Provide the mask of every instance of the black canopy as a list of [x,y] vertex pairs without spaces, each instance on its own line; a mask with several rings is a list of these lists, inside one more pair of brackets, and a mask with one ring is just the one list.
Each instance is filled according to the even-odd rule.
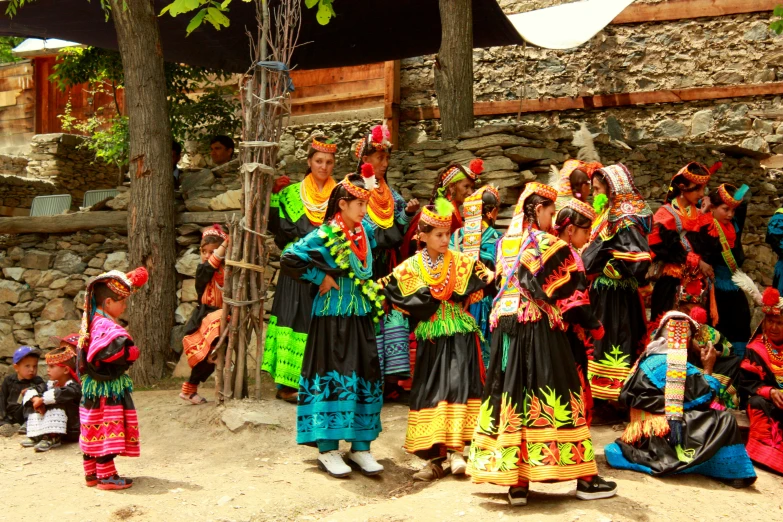
[[[337,0],[333,3],[337,16],[324,27],[315,22],[315,9],[302,9],[302,26],[299,41],[302,46],[295,52],[292,62],[299,70],[364,64],[436,53],[439,47],[441,30],[438,0]],[[253,3],[233,0],[230,9],[231,26],[218,31],[205,24],[186,38],[185,29],[192,15],[181,15],[175,18],[167,14],[158,18],[164,54],[167,61],[217,68],[242,73],[251,65],[246,27],[255,33],[255,15]],[[13,19],[5,15],[5,2],[0,2],[0,35],[63,39],[102,48],[117,49],[116,35],[112,22],[107,21],[98,1],[78,0],[37,0],[22,7]],[[522,44],[522,39],[494,0],[473,0],[474,34],[474,47]],[[168,4],[169,0],[154,0],[158,11]],[[280,0],[271,0],[270,4],[273,8]]]

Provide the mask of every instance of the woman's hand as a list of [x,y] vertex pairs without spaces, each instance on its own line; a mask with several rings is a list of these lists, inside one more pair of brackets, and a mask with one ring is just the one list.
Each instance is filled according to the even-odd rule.
[[779,409],[783,409],[783,391],[773,389],[770,393],[770,397],[774,405]]
[[407,203],[405,211],[407,215],[413,215],[417,213],[420,208],[420,204],[418,200],[414,198]]
[[331,289],[339,290],[339,287],[334,279],[330,274],[326,274],[322,282],[319,286],[319,294],[324,295]]
[[713,267],[701,259],[699,262],[699,268],[702,273],[705,277],[712,278],[714,277],[714,271]]
[[700,348],[700,354],[704,373],[710,376],[713,372],[713,369],[719,353],[715,350],[712,342],[708,342]]

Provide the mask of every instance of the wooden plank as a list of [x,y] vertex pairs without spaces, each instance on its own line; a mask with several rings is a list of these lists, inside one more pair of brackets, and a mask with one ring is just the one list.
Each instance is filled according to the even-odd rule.
[[[474,115],[479,116],[487,116],[505,114],[542,112],[581,109],[592,109],[636,105],[643,105],[659,103],[680,103],[692,101],[772,95],[783,94],[783,82],[772,82],[763,84],[714,87],[703,87],[675,90],[647,91],[602,95],[509,101],[474,102]],[[400,116],[403,121],[430,119],[436,119],[440,117],[437,107],[417,107],[403,109]]]
[[376,79],[362,80],[322,85],[317,85],[298,88],[292,94],[292,100],[296,100],[304,98],[312,98],[332,94],[351,94],[369,91],[378,92],[384,88],[384,81],[381,77]]
[[13,134],[18,133],[33,132],[35,123],[33,118],[27,118],[4,121],[0,121],[0,134]]
[[16,105],[2,108],[0,112],[0,121],[6,121],[10,120],[32,118],[34,115],[34,104],[29,103],[21,104],[17,103]]
[[397,150],[399,145],[400,96],[400,60],[394,60],[385,62],[384,69],[384,119],[391,132],[391,139],[393,146],[393,150]]
[[295,87],[296,88],[308,86],[330,84],[351,81],[364,80],[383,77],[383,62],[378,63],[357,66],[321,69],[302,71],[293,70],[291,74]]
[[17,90],[23,90],[32,89],[34,85],[33,75],[15,75],[4,78],[0,78],[0,91]]
[[746,13],[773,11],[776,5],[781,4],[780,0],[669,0],[665,2],[654,4],[646,4],[634,3],[621,12],[611,23],[616,24],[621,24],[688,19],[704,17],[714,17]]
[[336,112],[383,107],[383,95],[368,98],[353,99],[334,102],[300,105],[293,105],[291,109],[292,115],[298,115],[317,114],[329,112]]
[[[127,211],[97,211],[53,216],[19,217],[0,218],[0,234],[53,233],[62,233],[106,227],[127,230]],[[237,210],[230,212],[215,212],[183,213],[176,216],[176,224],[200,224],[225,223],[233,216],[241,216]]]
[[16,76],[23,75],[32,76],[33,72],[33,67],[30,61],[28,60],[22,62],[0,66],[0,78],[6,78],[12,76]]
[[347,93],[338,93],[306,98],[294,99],[291,102],[293,106],[297,106],[310,105],[324,103],[344,101],[361,99],[383,97],[385,89],[381,88],[361,92]]

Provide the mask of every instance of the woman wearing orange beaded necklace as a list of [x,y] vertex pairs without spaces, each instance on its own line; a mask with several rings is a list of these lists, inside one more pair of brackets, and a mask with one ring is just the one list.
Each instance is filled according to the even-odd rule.
[[[374,232],[376,246],[373,250],[373,278],[377,280],[388,275],[401,260],[399,250],[411,218],[416,214],[419,208],[419,200],[413,199],[406,203],[400,194],[389,186],[385,178],[388,167],[391,148],[390,133],[386,125],[377,125],[356,145],[355,154],[359,162],[357,171],[361,171],[363,165],[368,164],[373,167],[378,186],[371,193],[363,223]],[[409,340],[408,320],[397,310],[390,310],[379,323],[376,329],[376,335],[381,366],[386,381],[385,390],[385,400],[395,400],[400,394],[399,380],[410,377]]]
[[761,295],[752,280],[739,270],[734,276],[735,283],[753,298],[764,313],[764,319],[748,344],[745,358],[741,364],[741,394],[748,397],[747,411],[750,422],[750,430],[746,447],[751,460],[783,475],[783,300],[775,287],[768,287]]
[[[312,285],[304,285],[281,273],[278,280],[269,323],[267,331],[262,369],[272,376],[278,388],[277,398],[296,404],[299,379],[310,320],[314,291]],[[329,196],[336,184],[332,177],[337,146],[324,137],[314,137],[307,154],[308,171],[303,181],[289,185],[276,195],[278,214],[275,224],[275,243],[281,250],[320,226],[323,222]]]
[[445,457],[453,474],[464,474],[466,466],[462,453],[466,443],[470,441],[480,405],[484,374],[480,342],[480,330],[475,320],[467,311],[468,297],[486,287],[494,276],[482,263],[465,254],[448,250],[450,235],[452,205],[441,197],[435,205],[423,208],[418,225],[421,240],[425,247],[395,268],[391,275],[381,281],[386,299],[395,307],[409,314],[418,346],[416,370],[411,391],[407,433],[404,448],[409,452],[429,461],[423,469],[414,475],[415,480],[430,481],[444,477],[442,462]]

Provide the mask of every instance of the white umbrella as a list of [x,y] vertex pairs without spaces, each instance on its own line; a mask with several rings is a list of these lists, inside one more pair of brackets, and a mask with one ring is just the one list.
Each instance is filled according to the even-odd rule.
[[508,15],[509,19],[522,37],[528,42],[539,47],[551,49],[567,49],[580,46],[589,40],[605,27],[635,0],[584,0],[580,1],[524,13]]

